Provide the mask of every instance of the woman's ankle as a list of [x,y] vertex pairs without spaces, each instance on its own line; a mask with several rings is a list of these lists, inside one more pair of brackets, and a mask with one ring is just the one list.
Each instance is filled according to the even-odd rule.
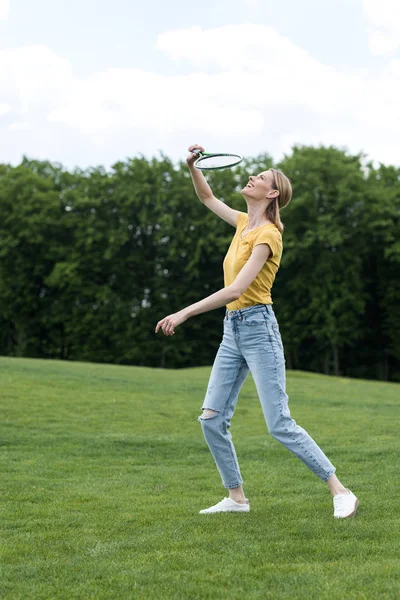
[[245,504],[247,501],[248,500],[244,497],[242,498],[238,498],[230,496],[230,499],[234,500],[236,502],[241,504]]
[[326,483],[330,490],[333,497],[334,496],[340,494],[344,494],[348,493],[348,491],[340,482],[335,474],[333,474]]
[[244,504],[247,500],[243,490],[240,485],[240,487],[236,488],[230,488],[229,491],[229,495],[230,499],[234,500],[235,502]]

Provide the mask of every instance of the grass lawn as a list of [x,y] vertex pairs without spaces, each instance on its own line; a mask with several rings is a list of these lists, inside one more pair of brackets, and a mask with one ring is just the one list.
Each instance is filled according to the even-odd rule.
[[325,484],[268,434],[251,374],[243,386],[231,429],[252,511],[248,514],[199,515],[199,511],[227,496],[197,420],[212,367],[175,371],[68,362],[0,358],[0,598],[5,599],[234,599],[400,599],[400,562],[399,427],[400,385],[330,377],[293,371],[286,374],[292,417],[311,434],[337,468],[337,477],[361,499],[355,519],[334,520],[332,498]]

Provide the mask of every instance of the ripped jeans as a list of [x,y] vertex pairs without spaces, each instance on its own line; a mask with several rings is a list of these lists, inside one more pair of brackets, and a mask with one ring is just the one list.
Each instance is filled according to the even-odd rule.
[[269,433],[295,455],[314,473],[325,482],[329,479],[336,469],[311,437],[290,415],[286,390],[285,358],[278,323],[271,305],[262,304],[226,312],[224,319],[224,327],[223,338],[214,362],[202,410],[209,409],[217,413],[209,417],[202,415],[198,417],[206,441],[213,456],[225,488],[235,488],[243,483],[234,446],[229,428],[241,388],[250,370],[254,380]]

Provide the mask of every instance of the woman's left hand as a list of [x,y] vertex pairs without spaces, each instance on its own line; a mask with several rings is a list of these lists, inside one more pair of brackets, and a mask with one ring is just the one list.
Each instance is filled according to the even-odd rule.
[[155,330],[155,334],[161,328],[166,336],[174,335],[175,331],[174,330],[177,326],[186,321],[189,317],[185,309],[184,309],[176,313],[170,315],[166,317],[157,323]]

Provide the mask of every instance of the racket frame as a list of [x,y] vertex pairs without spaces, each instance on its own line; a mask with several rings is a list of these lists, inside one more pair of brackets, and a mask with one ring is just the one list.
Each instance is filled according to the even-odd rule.
[[[200,150],[196,150],[192,152],[199,156],[194,163],[194,167],[200,170],[219,170],[227,168],[231,168],[239,164],[243,159],[240,155],[236,154],[226,153],[211,153],[201,152]],[[225,157],[223,156],[237,157],[237,161],[233,163],[226,166],[202,167],[198,165],[201,164],[202,160],[208,157]]]

